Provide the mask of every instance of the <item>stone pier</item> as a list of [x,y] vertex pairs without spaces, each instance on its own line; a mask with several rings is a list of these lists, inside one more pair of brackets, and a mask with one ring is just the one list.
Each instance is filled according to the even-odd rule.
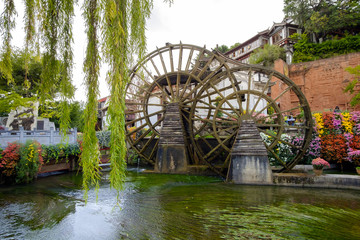
[[162,129],[161,130],[159,143],[157,153],[155,167],[155,172],[164,173],[187,173],[188,158],[185,144],[184,139],[184,133],[182,127],[183,126],[178,103],[169,103],[166,107],[165,117],[163,123]]
[[251,119],[245,119],[241,121],[241,125],[234,144],[231,154],[231,162],[227,178],[228,181],[238,184],[272,184],[272,173],[268,159],[267,155],[267,151],[259,133],[253,120]]

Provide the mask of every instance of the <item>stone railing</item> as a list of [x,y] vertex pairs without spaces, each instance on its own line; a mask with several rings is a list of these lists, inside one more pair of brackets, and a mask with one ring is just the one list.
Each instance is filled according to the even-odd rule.
[[20,143],[24,143],[28,140],[35,140],[41,144],[48,145],[53,145],[61,143],[66,143],[73,144],[77,142],[77,129],[75,128],[68,131],[67,137],[65,140],[58,130],[54,130],[54,128],[50,128],[50,130],[38,130],[34,129],[33,131],[24,130],[21,126],[19,131],[0,130],[0,147],[4,149],[8,144],[8,143],[16,141]]

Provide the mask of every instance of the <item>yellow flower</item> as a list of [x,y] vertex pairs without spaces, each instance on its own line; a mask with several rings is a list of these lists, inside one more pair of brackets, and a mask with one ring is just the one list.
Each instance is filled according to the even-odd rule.
[[351,118],[350,113],[346,112],[345,112],[343,113],[342,114],[342,119],[343,117],[342,126],[343,126],[345,131],[352,134],[353,124],[351,120]]
[[315,117],[316,123],[316,127],[318,131],[319,135],[320,138],[324,132],[324,124],[323,120],[322,115],[321,113],[316,113],[312,115]]

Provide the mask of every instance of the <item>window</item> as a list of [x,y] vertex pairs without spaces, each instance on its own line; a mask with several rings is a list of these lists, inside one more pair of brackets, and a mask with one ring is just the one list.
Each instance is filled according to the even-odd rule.
[[37,124],[37,130],[44,130],[44,121],[39,121],[38,119]]
[[283,39],[281,31],[280,31],[276,33],[272,36],[272,38],[273,44],[281,40],[282,39]]
[[289,30],[289,37],[294,34],[297,33],[297,30],[292,28],[289,28],[288,32]]

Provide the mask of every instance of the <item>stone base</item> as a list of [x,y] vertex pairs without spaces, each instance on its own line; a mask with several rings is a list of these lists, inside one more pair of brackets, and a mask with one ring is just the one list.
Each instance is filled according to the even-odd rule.
[[234,183],[239,184],[273,184],[272,173],[267,156],[242,156],[233,156],[232,158],[228,176],[228,180]]
[[157,151],[157,154],[155,167],[154,171],[158,173],[186,173],[188,172],[187,165],[187,157],[186,150],[184,145],[164,145],[162,146],[160,145]]

